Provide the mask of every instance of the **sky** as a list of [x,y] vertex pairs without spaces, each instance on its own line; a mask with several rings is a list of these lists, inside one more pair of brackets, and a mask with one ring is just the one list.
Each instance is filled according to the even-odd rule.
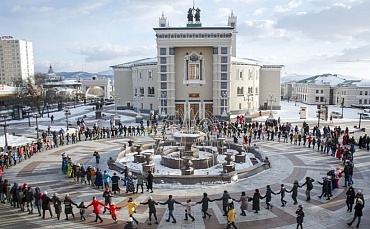
[[[281,75],[314,75],[327,73],[347,75],[370,80],[370,13],[370,0],[195,0],[195,7],[201,8],[201,21],[203,26],[225,26],[232,10],[237,17],[237,57],[255,59],[263,63],[285,65]],[[163,12],[171,27],[182,27],[186,25],[188,9],[193,6],[193,0],[86,0],[82,1],[68,0],[0,0],[0,36],[12,36],[16,39],[24,39],[33,43],[36,72],[46,73],[50,63],[56,72],[69,71],[83,71],[95,73],[110,70],[110,66],[156,55],[156,43],[153,28],[158,27],[158,20]]]

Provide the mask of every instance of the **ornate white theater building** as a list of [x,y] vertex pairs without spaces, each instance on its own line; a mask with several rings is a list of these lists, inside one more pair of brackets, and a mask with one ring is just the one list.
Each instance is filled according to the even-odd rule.
[[157,58],[148,58],[111,66],[114,72],[114,84],[117,110],[134,109],[144,113],[155,112],[163,116],[175,117],[208,118],[213,116],[218,117],[229,117],[229,115],[237,115],[262,109],[270,109],[271,103],[273,109],[280,109],[280,76],[283,65],[261,65],[256,60],[236,58],[237,17],[233,13],[229,16],[227,26],[219,27],[204,27],[201,22],[199,12],[193,16],[189,8],[187,27],[170,27],[164,14],[159,19],[159,28],[154,28],[157,45]]

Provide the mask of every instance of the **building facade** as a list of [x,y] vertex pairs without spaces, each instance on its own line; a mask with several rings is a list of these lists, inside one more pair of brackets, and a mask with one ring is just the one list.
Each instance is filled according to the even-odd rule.
[[32,42],[27,41],[23,40],[16,40],[9,36],[2,36],[0,39],[0,84],[10,85],[17,86],[16,83],[24,82],[31,77],[31,79],[34,75],[34,68],[33,49]]
[[117,65],[111,67],[114,72],[114,84],[117,109],[134,109],[143,112],[154,112],[164,116],[198,118],[208,118],[244,114],[248,111],[271,108],[267,98],[272,92],[276,99],[273,103],[273,109],[280,109],[280,75],[283,65],[262,65],[254,60],[236,58],[237,18],[232,12],[225,27],[204,27],[200,20],[188,21],[185,27],[170,27],[164,14],[159,19],[159,27],[154,28],[157,46],[157,54],[155,58],[149,58]]

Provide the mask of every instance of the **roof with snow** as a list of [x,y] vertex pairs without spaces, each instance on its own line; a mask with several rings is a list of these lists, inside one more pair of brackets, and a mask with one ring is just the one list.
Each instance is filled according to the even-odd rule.
[[323,75],[318,75],[309,77],[298,81],[296,82],[298,83],[307,84],[305,83],[320,84],[327,84],[331,86],[334,86],[346,84],[351,84],[356,82],[360,82],[361,80],[354,77],[341,75],[333,74],[321,74]]
[[125,63],[112,66],[110,67],[113,68],[131,68],[139,66],[153,65],[157,65],[158,61],[156,57],[154,58],[147,58],[134,61],[128,62]]
[[52,85],[56,86],[65,85],[82,85],[80,84],[82,83],[77,80],[62,80],[64,81],[52,82],[45,82],[45,85]]

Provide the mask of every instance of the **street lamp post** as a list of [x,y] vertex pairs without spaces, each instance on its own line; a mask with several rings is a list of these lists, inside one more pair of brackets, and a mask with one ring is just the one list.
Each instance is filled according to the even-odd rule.
[[341,117],[343,120],[343,114],[344,108],[343,110],[344,106],[344,98],[342,98],[341,106],[342,108],[342,112]]
[[46,105],[48,117],[49,119],[49,115],[50,111],[49,112],[50,107],[48,106],[51,106],[47,103]]
[[38,119],[40,116],[40,114],[35,114],[34,116],[36,120],[36,125],[37,139],[39,139],[39,132],[38,123]]
[[322,112],[321,109],[320,105],[318,105],[317,108],[318,109],[317,112],[318,116],[317,114],[318,119],[318,123],[317,127],[319,127],[320,123],[320,116]]
[[246,99],[246,97],[244,97],[244,101],[247,101],[248,103],[247,114],[246,112],[245,121],[247,122],[251,122],[252,116],[251,118],[250,109],[250,101],[253,101],[253,98],[251,94],[248,94]]
[[359,118],[359,128],[358,126],[359,130],[361,127],[361,123],[363,112],[359,112],[360,117]]
[[267,99],[268,103],[270,103],[270,113],[268,119],[269,122],[273,122],[274,120],[273,114],[272,112],[273,102],[276,102],[276,98],[277,97],[273,98],[274,94],[272,93],[270,93],[268,98]]
[[66,129],[69,130],[69,125],[68,116],[72,114],[71,113],[68,106],[66,106],[65,109],[66,123]]
[[221,116],[224,118],[228,117],[227,116],[227,103],[226,105],[227,101],[227,92],[223,92],[221,95],[221,99],[223,100],[223,108]]
[[31,127],[30,118],[30,111],[27,111],[28,120],[28,124],[30,128]]
[[4,130],[4,134],[5,142],[4,150],[6,150],[8,145],[7,136],[7,126],[8,126],[6,122],[7,115],[2,115],[2,116],[4,119],[4,124],[0,125],[3,126]]
[[115,114],[117,117],[117,100],[118,94],[117,94],[113,97],[115,97]]
[[137,94],[136,98],[137,104],[137,112],[136,119],[136,123],[141,123],[143,119],[143,116],[141,115],[140,106],[142,104],[140,104],[142,100],[142,98],[140,94]]
[[164,107],[165,101],[167,97],[165,92],[163,92],[162,91],[161,96],[159,99],[161,100],[161,115],[162,117],[166,117],[166,112]]

